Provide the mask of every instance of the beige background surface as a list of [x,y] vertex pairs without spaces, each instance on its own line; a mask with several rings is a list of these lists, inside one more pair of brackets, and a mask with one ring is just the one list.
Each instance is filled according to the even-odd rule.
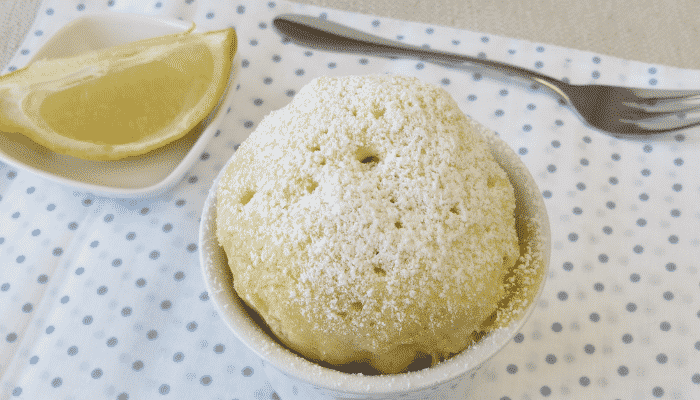
[[[460,28],[601,53],[628,59],[692,69],[700,69],[700,0],[448,0],[298,0],[296,2],[381,16]],[[33,21],[41,0],[0,0],[0,69],[4,68],[22,41]]]

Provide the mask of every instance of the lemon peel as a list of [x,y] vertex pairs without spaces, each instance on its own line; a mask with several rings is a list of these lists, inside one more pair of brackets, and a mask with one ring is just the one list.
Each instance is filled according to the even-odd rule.
[[20,133],[55,152],[89,160],[114,160],[142,154],[163,146],[187,134],[215,108],[227,86],[238,39],[233,28],[194,34],[194,23],[188,31],[138,41],[64,58],[40,60],[0,78],[0,131]]

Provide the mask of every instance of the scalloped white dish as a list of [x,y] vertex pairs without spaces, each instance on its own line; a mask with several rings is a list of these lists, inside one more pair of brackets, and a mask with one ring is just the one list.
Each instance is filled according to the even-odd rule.
[[[228,85],[216,108],[207,117],[184,137],[143,155],[112,161],[90,161],[56,153],[18,133],[0,132],[0,160],[17,167],[27,169],[43,177],[75,188],[80,191],[100,196],[119,197],[145,196],[164,192],[180,181],[198,157],[217,130],[232,100],[233,92],[230,88],[235,79],[237,71],[236,53]],[[193,23],[169,18],[113,12],[91,14],[72,21],[56,32],[33,57],[29,63],[39,60],[71,56],[90,51],[139,40],[186,31]],[[202,32],[196,28],[194,32]]]
[[[204,204],[199,231],[200,264],[205,283],[220,316],[239,340],[263,360],[262,366],[274,389],[281,398],[298,398],[318,400],[382,400],[397,399],[408,400],[441,399],[458,386],[462,397],[479,396],[476,377],[482,367],[518,333],[535,309],[547,279],[551,246],[551,234],[548,214],[540,191],[528,170],[519,157],[502,139],[492,133],[485,137],[496,162],[504,169],[515,191],[516,203],[515,214],[521,248],[540,248],[542,252],[540,268],[542,277],[533,300],[508,327],[495,330],[483,338],[478,344],[468,348],[452,358],[437,365],[416,372],[375,376],[347,373],[321,366],[297,355],[282,345],[244,303],[233,288],[233,279],[224,249],[220,246],[216,237],[216,212],[218,183],[236,154],[232,156],[214,180]],[[527,228],[529,220],[539,229]]]

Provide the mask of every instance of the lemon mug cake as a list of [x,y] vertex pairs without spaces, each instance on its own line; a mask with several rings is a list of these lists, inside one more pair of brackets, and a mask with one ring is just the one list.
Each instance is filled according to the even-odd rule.
[[514,213],[516,197],[506,174],[496,162],[480,132],[485,128],[463,114],[446,90],[411,77],[388,75],[318,77],[305,86],[286,107],[269,114],[237,151],[217,187],[216,237],[225,251],[237,294],[263,318],[281,343],[309,359],[339,365],[362,361],[384,374],[403,372],[415,360],[429,356],[434,364],[463,350],[472,342],[474,334],[496,317],[499,302],[507,290],[506,276],[520,256]]

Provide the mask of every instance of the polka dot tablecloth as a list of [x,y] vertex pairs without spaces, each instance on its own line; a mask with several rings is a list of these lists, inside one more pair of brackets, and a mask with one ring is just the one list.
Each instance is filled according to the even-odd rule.
[[700,72],[634,62],[569,49],[455,29],[380,18],[278,1],[127,0],[73,1],[46,0],[40,7],[32,29],[2,74],[24,66],[41,45],[64,24],[91,11],[134,12],[193,20],[203,31],[235,26],[239,40],[240,67],[232,109],[196,164],[175,188],[159,197],[127,199],[97,197],[39,177],[17,166],[0,163],[0,399],[279,399],[260,367],[261,361],[235,338],[215,311],[199,270],[198,223],[204,200],[216,174],[266,114],[287,104],[301,87],[316,76],[376,73],[410,74],[447,89],[465,112],[494,130],[522,157],[542,191],[551,221],[552,241],[551,272],[536,310],[521,332],[485,366],[479,386],[483,399],[700,399],[700,131],[692,129],[651,140],[618,140],[583,125],[576,115],[550,97],[473,74],[448,70],[427,63],[310,51],[282,40],[270,26],[274,15],[291,12],[325,16],[374,34],[410,43],[508,62],[575,83],[602,83],[645,87],[700,88]]

